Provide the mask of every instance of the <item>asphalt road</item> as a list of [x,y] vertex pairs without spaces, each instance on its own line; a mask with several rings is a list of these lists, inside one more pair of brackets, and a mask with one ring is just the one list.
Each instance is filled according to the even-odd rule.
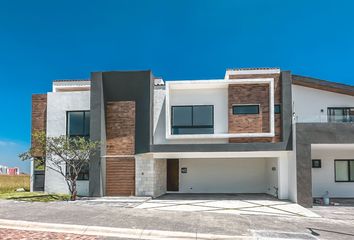
[[64,202],[37,203],[6,201],[0,201],[0,219],[18,220],[49,223],[74,224],[82,225],[155,230],[187,232],[194,232],[206,234],[212,234],[242,236],[257,236],[267,238],[273,238],[322,239],[354,239],[354,207],[318,207],[314,208],[314,212],[324,217],[321,218],[295,217],[275,216],[249,215],[236,215],[215,213],[199,212],[185,212],[149,210],[141,209],[127,208],[102,204],[93,205]]

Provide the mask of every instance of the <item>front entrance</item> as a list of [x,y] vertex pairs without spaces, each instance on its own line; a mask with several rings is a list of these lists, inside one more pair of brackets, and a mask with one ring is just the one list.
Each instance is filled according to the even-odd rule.
[[167,159],[167,191],[179,191],[179,159]]

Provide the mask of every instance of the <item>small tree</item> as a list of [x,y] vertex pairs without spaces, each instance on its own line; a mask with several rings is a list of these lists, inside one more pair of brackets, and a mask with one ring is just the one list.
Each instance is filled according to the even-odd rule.
[[43,155],[47,163],[46,167],[58,173],[63,176],[67,184],[69,192],[70,192],[72,201],[76,200],[77,194],[77,179],[81,170],[86,166],[88,166],[90,157],[99,147],[99,142],[89,140],[83,137],[79,137],[69,138],[63,135],[58,137],[46,137],[45,132],[35,132],[32,137],[32,140],[35,144],[26,152],[19,155],[22,160],[32,159],[38,156],[39,151]]

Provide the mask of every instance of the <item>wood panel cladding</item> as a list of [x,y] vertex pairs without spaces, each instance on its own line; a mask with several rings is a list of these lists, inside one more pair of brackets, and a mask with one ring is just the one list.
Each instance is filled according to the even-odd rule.
[[106,160],[106,196],[131,196],[135,195],[135,157],[107,157]]
[[107,102],[106,107],[106,155],[135,155],[135,101],[117,101],[115,102]]
[[[269,123],[270,119],[269,92],[269,84],[229,84],[228,99],[229,133],[265,133],[270,131],[270,127]],[[234,80],[241,79],[270,78],[274,78],[274,104],[282,104],[282,98],[280,74],[249,74],[247,75],[230,75],[229,78]],[[275,137],[232,138],[228,139],[230,143],[240,143],[263,142],[280,142],[282,133],[281,124],[282,123],[281,114],[275,114]],[[239,104],[259,104],[260,109],[260,113],[258,114],[233,115],[232,106]]]
[[33,137],[33,133],[40,131],[46,131],[47,109],[47,94],[33,94],[32,97],[32,114],[31,141],[31,145],[34,151],[34,156],[37,157],[42,157],[44,156],[44,152],[38,147],[39,145],[35,140]]

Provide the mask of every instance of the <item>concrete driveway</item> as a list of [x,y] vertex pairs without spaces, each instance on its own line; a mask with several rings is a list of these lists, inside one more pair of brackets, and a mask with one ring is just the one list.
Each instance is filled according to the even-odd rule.
[[311,217],[320,217],[319,215],[295,203],[283,200],[279,200],[267,194],[167,194],[158,198],[149,200],[135,206],[138,209],[144,209],[166,211],[177,211],[202,212],[232,214],[244,215],[248,214],[257,215],[292,216]]

